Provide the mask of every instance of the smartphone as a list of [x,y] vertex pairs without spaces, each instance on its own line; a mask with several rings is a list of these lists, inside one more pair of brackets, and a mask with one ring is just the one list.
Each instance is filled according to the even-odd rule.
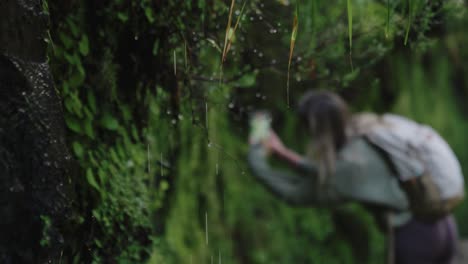
[[255,144],[259,143],[268,138],[270,133],[271,127],[271,123],[272,119],[270,113],[269,113],[265,111],[258,111],[254,113],[253,113],[250,119],[250,133],[249,140],[251,144]]

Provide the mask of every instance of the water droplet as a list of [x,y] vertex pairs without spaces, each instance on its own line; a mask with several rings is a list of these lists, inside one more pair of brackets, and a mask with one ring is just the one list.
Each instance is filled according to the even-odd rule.
[[177,120],[176,119],[172,119],[171,123],[174,124],[176,124]]
[[211,148],[212,145],[210,141],[207,146],[209,147],[207,148]]
[[229,103],[228,107],[231,109],[235,108],[234,107],[234,103],[230,102],[232,103]]
[[263,17],[261,16],[258,17],[259,20],[263,20]]
[[236,16],[240,15],[240,10],[236,10],[235,13]]
[[26,95],[26,92],[22,91],[24,92],[20,93],[24,96]]
[[266,100],[266,95],[263,95],[262,98],[262,100]]
[[277,60],[276,62],[276,59],[272,59],[271,63],[274,64],[276,64]]
[[250,17],[250,21],[253,21],[254,19],[254,17]]
[[256,93],[256,97],[259,98],[260,98],[261,94],[260,93]]
[[139,39],[138,35],[135,35],[134,39],[137,40]]
[[171,111],[169,110],[168,109],[166,113],[169,115],[171,114]]
[[253,53],[257,53],[257,50],[255,49],[254,48]]
[[277,30],[275,28],[271,28],[269,32],[272,34],[278,33],[277,32]]
[[179,120],[183,120],[183,115],[181,114],[179,114],[178,117]]
[[263,57],[263,53],[261,51],[258,55],[259,57]]

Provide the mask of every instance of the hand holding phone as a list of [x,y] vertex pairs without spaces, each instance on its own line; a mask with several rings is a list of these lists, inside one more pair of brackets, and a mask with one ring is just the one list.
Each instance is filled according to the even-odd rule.
[[253,114],[250,120],[250,129],[251,127],[249,138],[249,143],[252,144],[256,144],[261,143],[269,138],[270,134],[271,126],[271,117],[269,113],[265,111],[260,111],[253,113]]

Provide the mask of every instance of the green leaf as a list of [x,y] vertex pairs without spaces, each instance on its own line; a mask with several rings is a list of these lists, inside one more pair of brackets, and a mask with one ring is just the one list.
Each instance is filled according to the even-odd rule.
[[73,131],[79,134],[83,133],[82,132],[82,129],[79,120],[77,119],[73,116],[69,114],[66,114],[65,117],[65,121],[67,125],[68,128]]
[[101,125],[105,128],[109,130],[113,130],[113,131],[118,129],[119,125],[118,121],[110,114],[107,111],[102,117],[100,121]]
[[86,135],[92,139],[94,139],[95,138],[94,133],[93,125],[92,124],[92,120],[88,118],[84,120],[84,131]]
[[85,78],[85,74],[83,72],[79,71],[74,71],[74,72],[70,78],[69,80],[69,84],[71,88],[77,88],[81,86],[84,82]]
[[79,43],[79,49],[80,53],[84,56],[87,56],[89,52],[89,41],[87,36],[85,35],[83,35]]
[[61,31],[59,34],[59,37],[66,49],[70,49],[71,48],[73,44],[73,40],[69,37],[63,33]]
[[94,94],[91,90],[88,90],[87,95],[88,104],[92,112],[95,113],[97,112],[97,107],[96,100]]
[[159,48],[159,40],[156,40],[153,45],[152,54],[156,56],[158,54]]
[[79,35],[80,30],[79,29],[75,22],[69,17],[67,20],[67,22],[71,31],[73,36],[77,38]]
[[75,152],[76,157],[81,158],[83,157],[84,151],[84,150],[81,144],[80,143],[75,141],[74,143],[73,141],[72,147],[74,154]]
[[128,20],[128,15],[124,13],[120,12],[118,12],[117,15],[117,17],[120,21],[125,22]]
[[169,189],[169,185],[167,181],[166,180],[162,180],[159,187],[162,192],[163,190],[163,192]]
[[153,10],[151,8],[147,7],[145,9],[145,15],[147,19],[150,23],[151,25],[155,20],[155,16],[154,18]]
[[122,116],[125,121],[128,121],[132,119],[132,113],[130,109],[127,105],[121,104],[120,107],[121,113],[122,111]]
[[256,82],[256,78],[257,72],[253,72],[255,73],[247,74],[243,75],[236,83],[236,86],[244,88],[246,88],[254,86]]
[[86,172],[86,175],[88,183],[97,190],[100,190],[100,188],[94,176],[91,168],[88,168]]

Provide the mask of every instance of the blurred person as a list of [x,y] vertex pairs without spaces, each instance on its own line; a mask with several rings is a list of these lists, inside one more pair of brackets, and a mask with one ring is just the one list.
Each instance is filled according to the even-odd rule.
[[[290,204],[297,205],[335,208],[349,201],[359,202],[383,218],[389,243],[387,262],[401,264],[449,264],[454,259],[458,237],[456,224],[451,211],[464,198],[464,181],[458,160],[446,142],[431,128],[400,116],[390,114],[378,115],[370,113],[351,114],[346,103],[336,94],[323,91],[310,91],[303,96],[299,103],[298,112],[304,129],[310,136],[310,140],[306,145],[306,155],[302,156],[287,148],[270,127],[271,118],[264,112],[257,112],[251,119],[252,130],[249,139],[250,146],[248,160],[254,175],[272,192]],[[268,163],[268,157],[273,154],[287,162],[293,170],[289,171],[272,168]]]

